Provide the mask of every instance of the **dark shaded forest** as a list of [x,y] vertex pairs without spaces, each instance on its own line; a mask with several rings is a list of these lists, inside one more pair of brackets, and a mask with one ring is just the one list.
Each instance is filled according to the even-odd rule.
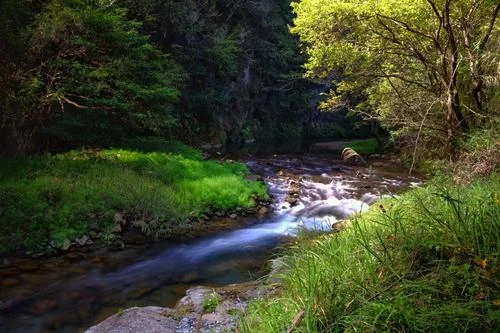
[[214,0],[164,1],[151,0],[87,1],[79,0],[25,1],[3,0],[0,5],[0,21],[5,22],[0,29],[0,127],[1,153],[5,155],[23,154],[41,151],[62,151],[79,146],[99,146],[120,145],[126,139],[144,136],[158,136],[169,139],[174,138],[193,143],[237,144],[257,138],[301,136],[310,121],[312,83],[303,79],[301,65],[305,59],[299,54],[297,37],[290,34],[288,30],[292,15],[289,1],[218,1]]

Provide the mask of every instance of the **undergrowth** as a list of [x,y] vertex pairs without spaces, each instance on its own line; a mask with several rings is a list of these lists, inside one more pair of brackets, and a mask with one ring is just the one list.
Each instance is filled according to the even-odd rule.
[[322,236],[313,240],[301,240],[281,259],[287,268],[280,277],[284,282],[279,296],[254,302],[240,324],[243,332],[369,332],[492,332],[500,326],[500,209],[499,200],[500,176],[496,174],[465,187],[452,185],[450,179],[437,181],[425,188],[415,189],[396,199],[381,201],[365,214],[350,221],[341,232]]
[[163,152],[145,152],[117,149],[93,150],[80,150],[52,156],[48,155],[0,161],[0,254],[19,249],[40,250],[46,248],[50,241],[59,244],[67,239],[73,239],[96,227],[102,230],[113,223],[113,218],[117,212],[164,227],[172,227],[186,222],[187,217],[197,216],[211,209],[219,211],[251,207],[256,197],[267,197],[266,190],[262,184],[245,180],[248,170],[245,165],[238,163],[223,163],[203,160],[200,151],[178,144],[162,145]]

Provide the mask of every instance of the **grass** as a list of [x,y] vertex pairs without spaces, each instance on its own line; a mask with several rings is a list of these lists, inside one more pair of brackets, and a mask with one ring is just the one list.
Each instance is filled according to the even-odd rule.
[[348,147],[360,154],[375,154],[380,152],[381,148],[378,143],[376,139],[367,139],[365,140],[357,140],[348,142],[344,148]]
[[290,329],[296,332],[380,332],[392,331],[405,332],[492,332],[500,325],[500,204],[499,200],[500,176],[495,174],[486,179],[478,181],[466,187],[451,185],[451,180],[440,180],[424,188],[413,190],[397,199],[382,201],[365,214],[350,221],[342,232],[322,236],[313,240],[303,239],[282,258],[287,268],[281,277],[284,282],[279,296],[254,302],[241,323],[242,332],[284,332]]
[[222,301],[222,296],[221,296],[214,291],[211,295],[204,299],[202,303],[202,308],[204,313],[211,313],[215,311],[217,307]]
[[115,213],[119,212],[131,220],[142,220],[165,230],[186,222],[188,217],[197,216],[209,210],[223,211],[254,206],[256,197],[267,197],[266,190],[262,184],[245,180],[248,170],[245,165],[237,163],[223,163],[203,160],[201,152],[179,144],[163,145],[163,150],[169,149],[174,152],[146,152],[117,149],[93,150],[77,150],[53,156],[49,155],[0,161],[0,255],[20,249],[43,251],[51,241],[59,245],[65,240],[81,236],[96,226],[101,230],[113,224]]

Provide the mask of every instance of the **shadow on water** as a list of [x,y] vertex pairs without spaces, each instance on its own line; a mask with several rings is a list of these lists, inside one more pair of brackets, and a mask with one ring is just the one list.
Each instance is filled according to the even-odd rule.
[[[133,306],[173,306],[184,294],[187,288],[198,285],[218,286],[246,281],[262,277],[266,272],[266,263],[281,243],[295,236],[302,229],[330,230],[334,224],[355,213],[365,210],[380,196],[398,192],[410,186],[419,184],[419,179],[405,175],[404,171],[389,163],[381,162],[378,167],[369,169],[332,160],[327,156],[297,155],[274,155],[246,160],[253,172],[263,176],[273,197],[272,213],[261,219],[255,218],[253,225],[184,243],[157,243],[152,245],[131,247],[121,251],[108,251],[104,250],[88,253],[77,253],[70,258],[53,258],[37,261],[35,269],[26,270],[20,269],[8,276],[2,271],[2,286],[0,290],[0,332],[70,332],[81,331],[102,320],[121,309]],[[5,281],[10,281],[10,287],[5,288]]]

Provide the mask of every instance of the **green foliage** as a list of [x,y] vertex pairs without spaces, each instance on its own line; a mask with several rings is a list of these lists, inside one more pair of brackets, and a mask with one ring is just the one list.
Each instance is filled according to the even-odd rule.
[[376,139],[369,139],[365,140],[361,140],[351,141],[345,146],[352,149],[361,154],[375,154],[379,152],[380,152],[381,148],[378,143]]
[[427,150],[411,149],[415,146],[431,147],[433,151],[453,153],[454,145],[461,135],[471,128],[479,125],[487,118],[493,119],[498,113],[489,101],[494,100],[498,86],[494,63],[498,64],[498,17],[500,6],[493,1],[454,1],[372,0],[360,1],[338,0],[305,0],[292,3],[296,17],[291,31],[299,35],[309,58],[306,67],[308,76],[331,84],[330,98],[322,104],[324,109],[335,110],[347,107],[370,119],[378,119],[403,144],[409,147],[414,155],[423,155]]
[[257,137],[266,132],[271,136],[285,132],[279,125],[284,116],[290,119],[291,126],[300,126],[309,107],[308,85],[300,79],[302,58],[299,54],[297,39],[289,34],[287,26],[292,18],[288,0],[239,2],[212,0],[162,1],[140,0],[96,1],[65,0],[35,1],[20,1],[4,0],[0,6],[0,17],[5,23],[0,29],[0,139],[9,143],[0,153],[12,155],[40,151],[63,151],[84,145],[94,147],[115,146],[126,139],[141,136],[160,136],[191,141],[241,143],[244,136],[241,129],[247,124],[259,124],[252,136]]
[[[168,108],[180,97],[178,88],[182,75],[181,70],[172,60],[150,44],[149,39],[139,33],[140,23],[126,19],[124,11],[120,8],[95,2],[67,1],[54,0],[49,2],[33,24],[29,32],[33,60],[42,62],[33,76],[25,83],[33,87],[32,82],[37,82],[35,89],[29,89],[26,93],[42,95],[41,105],[47,121],[55,120],[55,124],[43,131],[60,140],[67,140],[74,144],[109,142],[113,140],[113,132],[122,137],[124,130],[149,130],[158,134],[168,127],[172,119]],[[91,136],[83,137],[81,132],[90,132]]]
[[280,277],[284,280],[283,290],[277,298],[258,301],[251,305],[250,312],[242,324],[244,331],[284,332],[291,326],[294,316],[304,310],[304,319],[298,323],[297,331],[322,332],[436,331],[494,331],[500,321],[499,257],[500,249],[500,209],[497,190],[500,184],[498,173],[467,187],[449,186],[449,180],[437,181],[425,188],[413,190],[399,198],[382,201],[365,214],[349,222],[341,232],[311,240],[301,240],[284,259],[287,269]]
[[263,184],[246,181],[247,168],[239,163],[222,163],[201,160],[199,152],[183,147],[179,144],[171,145],[182,149],[170,153],[162,152],[145,153],[136,151],[113,149],[72,151],[64,154],[0,161],[0,211],[2,252],[22,247],[30,249],[45,249],[50,240],[60,243],[66,239],[72,239],[85,233],[94,225],[103,230],[112,223],[115,212],[127,214],[132,218],[155,224],[156,228],[174,228],[185,221],[188,216],[198,215],[210,209],[227,210],[254,205],[254,197],[267,197]]

